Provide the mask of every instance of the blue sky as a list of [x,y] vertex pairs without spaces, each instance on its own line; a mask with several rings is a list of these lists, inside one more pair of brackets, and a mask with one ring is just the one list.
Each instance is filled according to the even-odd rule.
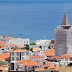
[[[5,35],[11,34],[10,35],[10,36],[19,37],[26,38],[30,38],[32,43],[34,41],[36,40],[43,39],[45,35],[46,39],[53,39],[54,37],[54,29],[56,29],[58,25],[59,26],[60,26],[62,22],[65,11],[65,8],[67,8],[67,12],[70,23],[71,25],[72,21],[72,3],[71,3],[72,1],[70,0],[62,0],[64,1],[60,0],[0,0],[0,34]],[[23,36],[19,35],[23,33],[24,34]],[[54,3],[52,2],[55,1]],[[68,1],[67,3],[65,2]]]

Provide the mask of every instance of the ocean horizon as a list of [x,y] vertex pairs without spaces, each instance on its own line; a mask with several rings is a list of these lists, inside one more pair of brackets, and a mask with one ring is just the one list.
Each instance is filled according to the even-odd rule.
[[30,38],[31,42],[35,42],[33,41],[44,39],[44,35],[45,37],[45,39],[52,40],[54,39],[54,29],[55,29],[62,24],[62,22],[65,12],[65,8],[67,8],[67,12],[66,10],[71,26],[72,24],[72,1],[70,0],[69,1],[65,0],[66,1],[58,0],[60,1],[54,0],[41,0],[43,1],[39,0],[40,1],[36,0],[38,1],[34,0],[36,1],[32,0],[17,0],[19,1],[15,0],[0,0],[0,35],[8,36],[9,35],[13,37],[20,38]]

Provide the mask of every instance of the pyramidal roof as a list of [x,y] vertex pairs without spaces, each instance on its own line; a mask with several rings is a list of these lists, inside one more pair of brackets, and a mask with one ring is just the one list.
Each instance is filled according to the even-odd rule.
[[68,13],[65,13],[61,26],[71,26],[68,19],[67,14]]

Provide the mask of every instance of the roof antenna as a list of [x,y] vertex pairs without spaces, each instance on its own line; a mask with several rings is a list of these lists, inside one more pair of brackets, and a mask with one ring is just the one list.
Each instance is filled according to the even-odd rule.
[[67,10],[67,9],[66,7],[65,10],[65,14]]
[[44,41],[45,39],[45,34],[44,36]]

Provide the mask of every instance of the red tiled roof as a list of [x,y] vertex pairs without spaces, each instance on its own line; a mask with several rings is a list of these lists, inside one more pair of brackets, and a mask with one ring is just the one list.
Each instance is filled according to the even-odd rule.
[[25,64],[22,65],[24,66],[31,66],[42,65],[39,63],[34,61],[30,62],[32,61],[28,62]]
[[40,62],[47,62],[47,60],[43,60]]
[[6,61],[5,60],[6,58],[10,57],[10,53],[5,53],[0,55],[0,60]]
[[17,49],[13,51],[10,52],[27,52],[28,50]]
[[38,47],[32,49],[35,50],[44,50]]
[[55,50],[53,49],[49,49],[51,50],[48,50],[42,53],[45,54],[47,56],[55,56]]
[[22,64],[30,61],[31,60],[20,60],[22,61],[18,61],[18,63]]

